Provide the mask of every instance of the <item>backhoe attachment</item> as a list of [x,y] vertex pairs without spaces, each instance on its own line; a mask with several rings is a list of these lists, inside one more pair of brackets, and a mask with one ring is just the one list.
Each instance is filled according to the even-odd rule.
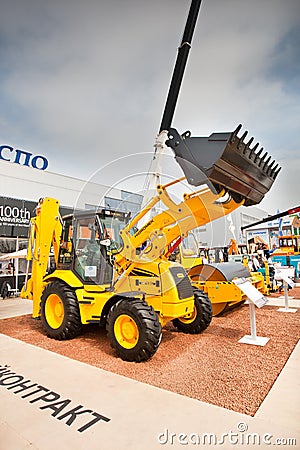
[[260,203],[264,196],[268,192],[281,169],[267,153],[263,153],[263,147],[258,150],[259,144],[252,145],[255,138],[251,137],[246,144],[245,139],[248,131],[245,131],[241,137],[237,137],[243,125],[239,125],[234,132],[213,133],[208,137],[192,137],[189,131],[181,135],[174,128],[170,128],[169,135],[166,145],[172,148],[175,154],[175,158],[181,167],[190,185],[198,186],[204,183],[208,184],[210,188],[219,192],[224,188],[236,202],[244,201],[244,205],[248,206]]

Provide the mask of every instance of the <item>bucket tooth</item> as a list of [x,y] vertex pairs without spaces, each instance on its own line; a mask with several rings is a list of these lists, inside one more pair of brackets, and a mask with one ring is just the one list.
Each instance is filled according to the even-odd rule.
[[243,153],[246,154],[247,150],[250,149],[249,157],[251,159],[252,154],[254,150],[252,148],[251,150],[250,147],[254,139],[252,136],[245,146]]
[[244,144],[245,147],[243,153],[245,153],[247,145],[244,141],[248,133],[248,131],[245,131],[241,138],[240,138],[239,142],[237,146],[238,149],[241,149]]
[[266,169],[272,157],[270,155],[267,160],[265,162],[263,168],[264,171],[266,171]]
[[270,175],[272,178],[275,173],[278,167],[278,165],[277,163],[271,171],[270,174]]
[[263,148],[258,151],[259,143],[252,147],[253,137],[246,144],[244,140],[247,135],[245,131],[240,138],[238,134],[243,126],[239,125],[233,132],[217,132],[205,137],[192,137],[190,132],[186,132],[181,136],[175,128],[170,128],[166,145],[172,148],[175,154],[175,159],[181,167],[189,184],[196,186],[206,183],[215,191],[219,192],[224,188],[237,203],[243,200],[245,206],[258,204],[264,197],[271,187],[280,169],[272,163],[269,167],[270,158],[266,151],[262,158]]
[[268,154],[268,152],[265,152],[264,154],[258,163],[258,167],[262,167],[261,166],[265,159]]
[[262,153],[264,149],[262,146],[261,148],[256,154],[254,159],[254,163],[256,163],[257,159],[259,159],[259,158]]
[[281,167],[279,167],[275,173],[274,175],[274,179],[275,179],[281,170]]
[[234,132],[233,131],[230,138],[230,142],[233,144],[234,143],[237,136],[242,127],[242,124],[239,124],[237,128],[236,128]]
[[279,164],[276,164],[276,165],[272,170],[270,174],[270,176],[274,179],[276,178],[281,169],[281,167],[279,167]]
[[267,171],[266,171],[268,175],[270,175],[272,170],[272,166],[275,164],[275,160],[273,160],[269,166],[268,165]]
[[[256,143],[254,147],[252,149],[249,156],[250,160],[254,152],[255,155],[256,153],[256,151],[259,146],[259,143]],[[255,158],[254,161],[255,163]]]

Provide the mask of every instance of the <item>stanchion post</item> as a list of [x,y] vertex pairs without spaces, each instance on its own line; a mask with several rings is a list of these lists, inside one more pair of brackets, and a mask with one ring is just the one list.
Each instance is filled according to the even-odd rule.
[[264,297],[262,293],[257,290],[250,282],[250,281],[244,278],[234,279],[233,281],[240,290],[247,296],[248,300],[250,315],[250,325],[251,335],[246,335],[238,341],[240,343],[256,345],[260,346],[264,346],[270,339],[266,337],[258,337],[256,331],[256,322],[255,309],[256,307],[261,308],[266,304],[268,300]]
[[288,285],[286,281],[283,281],[284,287],[285,304],[285,308],[288,309],[289,309],[289,305],[288,290]]
[[250,324],[251,334],[251,338],[255,340],[257,339],[256,328],[256,321],[255,310],[255,306],[253,302],[251,301],[249,301],[250,313]]
[[282,267],[278,270],[277,279],[278,279],[282,281],[284,289],[284,293],[285,307],[281,307],[276,311],[282,312],[286,312],[293,313],[297,312],[297,308],[290,308],[289,305],[288,287],[289,285],[294,286],[294,283],[288,276],[289,273],[287,274],[284,272],[292,270],[289,268]]

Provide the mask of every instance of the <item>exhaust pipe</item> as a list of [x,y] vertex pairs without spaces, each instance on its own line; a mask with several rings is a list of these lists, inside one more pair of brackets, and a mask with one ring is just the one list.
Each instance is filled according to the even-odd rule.
[[174,128],[170,128],[166,145],[172,148],[175,154],[175,158],[183,170],[189,184],[196,186],[206,183],[218,192],[225,189],[237,203],[244,201],[245,206],[255,205],[261,202],[265,195],[269,191],[281,168],[277,163],[265,152],[262,156],[263,148],[258,150],[259,144],[257,143],[253,146],[253,136],[246,144],[245,139],[248,133],[246,130],[240,138],[238,135],[243,125],[239,125],[234,132],[213,133],[208,137],[191,137],[191,133],[188,131],[181,135]]

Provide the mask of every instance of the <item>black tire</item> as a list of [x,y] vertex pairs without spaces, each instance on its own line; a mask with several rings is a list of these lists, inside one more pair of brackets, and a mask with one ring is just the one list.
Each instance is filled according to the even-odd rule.
[[[162,335],[162,331],[158,316],[152,307],[148,305],[146,301],[132,298],[130,299],[122,299],[112,306],[107,318],[107,325],[106,327],[111,346],[124,361],[137,362],[145,361],[151,358],[157,350],[161,340]],[[129,326],[129,335],[125,336],[121,331],[122,327],[121,320],[127,321],[127,326]]]
[[[71,339],[79,335],[82,327],[78,302],[74,290],[65,284],[59,281],[55,281],[48,284],[44,290],[41,299],[41,321],[48,337],[59,340],[64,340]],[[52,308],[56,301],[58,308]],[[59,312],[55,311],[58,309]]]
[[194,311],[191,315],[180,318],[175,319],[172,321],[175,327],[180,331],[191,334],[198,334],[204,331],[209,325],[212,319],[212,306],[207,294],[199,290],[194,290]]
[[1,290],[1,297],[4,299],[9,296],[9,284],[6,282],[5,281],[2,285]]

